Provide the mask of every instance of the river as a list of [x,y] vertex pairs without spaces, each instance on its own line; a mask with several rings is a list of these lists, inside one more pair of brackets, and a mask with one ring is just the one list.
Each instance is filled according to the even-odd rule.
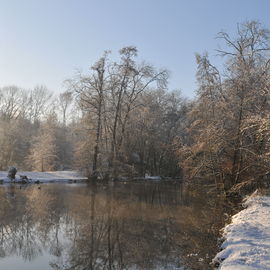
[[91,186],[84,184],[49,184],[24,186],[14,185],[0,185],[0,270],[51,270],[126,269],[130,270],[141,269],[214,269],[209,263],[218,251],[218,238],[220,234],[220,230],[233,212],[233,206],[221,196],[208,194],[203,188],[192,188],[174,182],[170,183],[156,182],[135,182],[131,183],[116,183]]

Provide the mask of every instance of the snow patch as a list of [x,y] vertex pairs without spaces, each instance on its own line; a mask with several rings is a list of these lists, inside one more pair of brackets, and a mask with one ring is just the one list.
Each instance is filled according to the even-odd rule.
[[[61,182],[86,180],[87,178],[82,176],[79,172],[75,171],[63,171],[43,172],[34,172],[20,171],[16,173],[16,178],[14,182],[17,182],[21,180],[20,176],[27,176],[27,178],[33,181],[38,181],[42,183],[49,182]],[[12,181],[7,177],[7,172],[1,171],[0,172],[0,181],[1,179],[4,183],[8,183]]]
[[145,178],[145,180],[157,180],[158,181],[162,179],[160,176],[152,176],[146,175]]
[[214,262],[220,263],[219,270],[243,270],[241,269],[249,270],[270,269],[270,196],[259,196],[258,194],[254,194],[244,201],[244,206],[247,208],[232,217],[232,223],[225,227],[223,235],[225,239],[224,243],[222,245],[222,251],[218,253],[214,259]]

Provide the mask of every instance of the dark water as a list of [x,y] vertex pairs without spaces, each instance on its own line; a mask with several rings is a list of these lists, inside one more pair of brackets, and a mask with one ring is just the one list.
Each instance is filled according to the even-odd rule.
[[220,228],[224,226],[227,216],[232,210],[231,206],[220,197],[211,196],[201,189],[190,189],[178,184],[160,183],[119,183],[112,185],[98,185],[94,187],[84,185],[68,184],[54,184],[42,185],[40,190],[37,185],[20,188],[19,186],[0,186],[0,270],[49,270],[127,269],[213,269],[209,264],[218,250],[217,239]]

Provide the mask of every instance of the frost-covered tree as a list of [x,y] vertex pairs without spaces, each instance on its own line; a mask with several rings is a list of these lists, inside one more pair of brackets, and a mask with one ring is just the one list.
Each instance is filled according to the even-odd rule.
[[225,32],[218,33],[218,38],[225,42],[226,48],[217,51],[226,59],[224,65],[225,71],[222,75],[209,62],[206,57],[198,57],[198,80],[199,88],[197,98],[190,113],[190,119],[191,123],[189,132],[191,141],[180,148],[180,157],[183,161],[182,166],[192,172],[191,176],[197,176],[215,179],[217,184],[221,183],[225,189],[240,189],[245,186],[256,186],[269,171],[269,167],[265,161],[267,150],[265,151],[268,139],[266,125],[269,112],[269,70],[270,32],[259,23],[251,20],[238,26],[236,38]]
[[182,167],[184,168],[189,177],[195,177],[200,175],[204,175],[213,177],[217,184],[222,181],[221,157],[221,153],[223,149],[224,143],[222,139],[223,130],[222,115],[222,103],[224,100],[222,90],[221,78],[218,70],[210,62],[207,54],[203,55],[197,55],[196,58],[198,67],[197,72],[197,79],[198,85],[197,96],[190,111],[188,112],[189,124],[188,130],[189,134],[188,142],[180,142],[180,148],[178,152]]
[[124,148],[127,129],[131,121],[131,114],[142,105],[140,99],[144,92],[151,87],[166,87],[167,72],[165,70],[157,71],[151,66],[144,63],[139,64],[136,62],[137,50],[135,47],[126,47],[120,50],[120,59],[117,63],[110,60],[107,53],[92,66],[90,74],[82,75],[81,73],[76,79],[71,81],[70,84],[77,94],[78,104],[82,111],[82,120],[88,122],[85,128],[88,135],[85,139],[85,142],[92,140],[91,144],[82,142],[76,145],[81,149],[83,144],[91,147],[86,151],[92,154],[91,170],[90,174],[95,175],[107,169],[107,174],[117,176],[127,165],[127,156]]
[[50,104],[52,97],[52,93],[50,93],[48,89],[44,86],[40,85],[29,91],[27,103],[27,117],[31,122],[36,123],[42,119],[46,114],[47,110],[49,110]]
[[28,163],[29,167],[33,170],[40,171],[52,171],[57,169],[59,162],[59,157],[56,134],[57,122],[56,115],[51,114],[47,119],[46,122],[42,124],[37,135],[33,139],[33,141],[28,158]]
[[60,113],[62,117],[63,126],[65,127],[66,125],[67,120],[67,116],[68,110],[72,103],[73,99],[72,92],[70,91],[66,91],[62,93],[60,93],[58,103]]
[[16,86],[7,86],[0,89],[0,113],[1,119],[6,120],[4,121],[9,121],[13,119],[17,119],[20,117],[24,117],[26,112],[26,105],[28,101],[28,98],[27,91],[23,89]]

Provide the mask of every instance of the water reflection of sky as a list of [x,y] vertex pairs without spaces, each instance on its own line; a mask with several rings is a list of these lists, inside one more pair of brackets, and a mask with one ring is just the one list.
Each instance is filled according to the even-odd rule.
[[57,270],[110,269],[180,269],[184,266],[188,269],[211,269],[209,263],[217,251],[217,237],[219,229],[224,225],[226,215],[224,213],[232,210],[226,201],[215,196],[211,198],[202,191],[191,190],[176,184],[153,183],[147,184],[141,183],[120,184],[90,187],[83,185],[64,185],[54,184],[42,185],[40,190],[37,186],[31,186],[21,189],[17,186],[1,186],[0,191],[0,269],[40,270],[51,269]]
[[0,263],[0,268],[4,270],[13,270],[17,269],[22,270],[49,270],[53,269],[48,264],[49,261],[53,260],[53,256],[48,254],[49,253],[43,253],[43,255],[37,258],[30,261],[25,261],[20,257],[14,256],[5,258],[1,258]]

